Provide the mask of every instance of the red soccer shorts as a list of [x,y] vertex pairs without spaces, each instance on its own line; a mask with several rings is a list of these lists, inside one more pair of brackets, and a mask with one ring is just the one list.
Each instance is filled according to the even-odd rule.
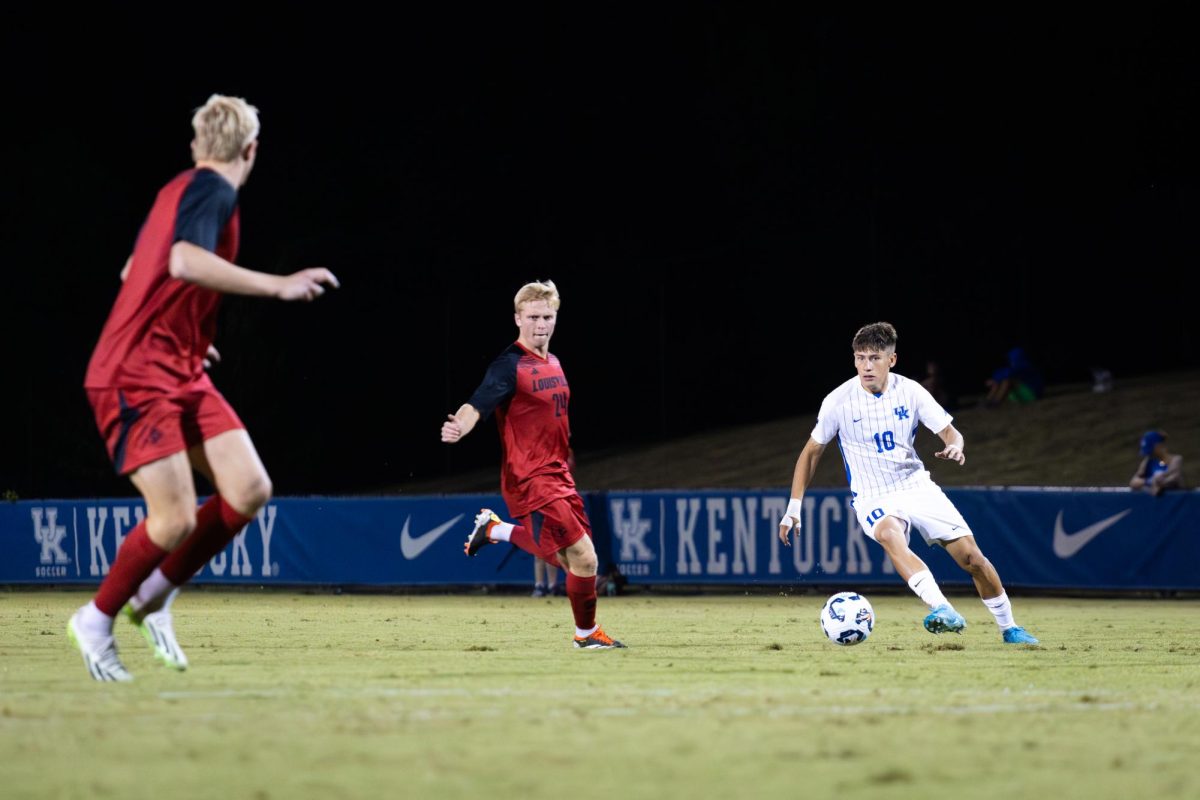
[[244,425],[232,408],[212,384],[204,381],[173,394],[152,390],[107,388],[86,390],[100,432],[106,443],[109,454],[118,474],[126,475],[149,463],[188,449],[229,430],[242,429]]
[[520,522],[531,535],[536,546],[540,547],[540,556],[552,563],[558,564],[556,554],[561,550],[570,546],[585,536],[591,536],[591,530],[582,499],[577,493],[572,495],[554,500],[521,518]]

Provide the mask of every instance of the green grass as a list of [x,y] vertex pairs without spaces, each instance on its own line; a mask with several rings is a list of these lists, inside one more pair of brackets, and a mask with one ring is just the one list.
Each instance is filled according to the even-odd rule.
[[68,615],[88,597],[82,592],[0,592],[0,792],[4,797],[313,798],[769,797],[906,798],[1177,798],[1200,796],[1193,758],[1200,739],[1200,603],[1189,600],[1021,599],[1016,600],[1017,619],[1043,640],[1041,648],[1005,646],[984,606],[966,597],[955,601],[971,623],[963,636],[932,637],[919,626],[924,608],[910,595],[872,596],[879,623],[867,644],[842,650],[825,642],[816,621],[821,596],[627,597],[601,600],[602,622],[631,646],[626,651],[587,652],[571,650],[568,603],[511,596],[374,596],[192,591],[176,605],[177,626],[193,667],[182,675],[159,666],[131,626],[118,627],[123,657],[138,679],[131,685],[94,684],[63,633]]

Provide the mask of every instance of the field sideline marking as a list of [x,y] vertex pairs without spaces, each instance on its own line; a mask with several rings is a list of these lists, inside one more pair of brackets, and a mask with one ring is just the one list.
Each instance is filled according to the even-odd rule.
[[[186,699],[256,697],[288,697],[302,693],[354,697],[443,697],[484,698],[507,697],[576,697],[576,692],[538,689],[500,688],[469,689],[463,688],[338,687],[334,686],[297,689],[225,689],[201,690],[169,690],[158,692],[159,699]],[[622,686],[619,693],[624,696],[636,696],[710,700],[725,697],[765,697],[772,694],[771,690],[740,689],[684,691],[662,687],[641,689]],[[976,691],[969,693],[975,696],[993,695],[1019,697],[1071,697],[1117,695],[1112,689],[1039,689]],[[852,689],[820,690],[819,694],[824,697],[846,697],[883,694],[914,694],[908,690],[864,688]]]
[[[791,703],[771,706],[765,699],[762,707],[731,706],[704,709],[645,706],[595,709],[589,714],[606,717],[653,716],[662,717],[688,717],[702,713],[726,717],[764,716],[778,718],[809,716],[912,715],[929,713],[948,716],[1091,711],[1096,712],[1138,711],[1147,712],[1200,710],[1200,703],[1110,701],[1098,703],[1088,698],[1072,702],[996,702],[937,707],[915,704],[853,705],[849,704],[802,706]],[[373,698],[396,698],[451,697],[488,699],[507,696],[520,697],[547,697],[546,691],[500,690],[367,688],[330,687],[325,689],[287,690],[283,689],[167,691],[157,693],[160,699],[187,700],[238,698],[286,698],[304,695]],[[504,715],[507,710],[494,706],[480,706],[476,708],[442,709],[414,708],[408,711],[409,719],[424,720]],[[697,697],[713,699],[764,694],[750,691],[684,693],[663,689],[622,691],[647,698],[663,697],[688,700]],[[1018,692],[1003,690],[991,694],[1036,697],[1091,698],[1112,692],[1069,690],[1029,690]],[[875,691],[868,689],[821,693],[825,695],[864,695]]]

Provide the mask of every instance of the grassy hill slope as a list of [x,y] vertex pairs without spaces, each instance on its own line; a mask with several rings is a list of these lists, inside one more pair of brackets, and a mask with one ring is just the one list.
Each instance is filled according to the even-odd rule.
[[[940,447],[937,438],[923,429],[918,436],[918,451],[937,482],[944,486],[986,485],[1125,486],[1139,461],[1138,440],[1146,428],[1157,427],[1166,430],[1170,449],[1185,456],[1185,479],[1200,456],[1200,372],[1181,372],[1119,381],[1113,392],[1096,395],[1084,384],[1051,387],[1045,399],[1027,406],[1007,405],[992,409],[962,408],[954,412],[956,426],[965,436],[967,461],[963,467],[938,461],[931,455]],[[794,462],[815,422],[815,411],[757,424],[718,429],[638,448],[577,453],[576,480],[582,490],[629,489],[784,487],[790,483]],[[498,491],[498,466],[401,487],[404,494]],[[812,485],[822,487],[846,487],[842,462],[835,447],[827,449]],[[496,435],[490,430],[480,429],[481,435]]]

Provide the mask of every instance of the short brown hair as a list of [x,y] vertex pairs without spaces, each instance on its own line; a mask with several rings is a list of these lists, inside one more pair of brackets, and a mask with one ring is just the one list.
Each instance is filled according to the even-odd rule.
[[852,351],[857,352],[877,352],[894,351],[898,338],[896,330],[890,323],[881,321],[864,326],[855,334],[852,344]]

